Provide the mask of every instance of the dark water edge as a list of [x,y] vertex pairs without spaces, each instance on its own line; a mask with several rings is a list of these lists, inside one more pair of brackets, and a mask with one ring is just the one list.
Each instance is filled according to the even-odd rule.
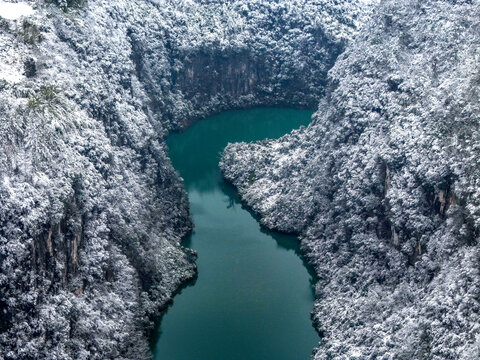
[[[236,204],[240,205],[242,209],[250,214],[260,225],[260,231],[272,237],[277,243],[281,247],[289,250],[293,250],[298,257],[302,260],[303,265],[311,277],[312,295],[314,298],[315,294],[315,289],[314,287],[317,281],[317,275],[312,265],[309,264],[300,247],[300,242],[296,234],[271,230],[260,224],[260,216],[247,205],[241,198],[233,184],[224,179],[223,183],[221,185],[222,189],[225,193],[232,194],[231,196],[234,200]],[[185,244],[182,240],[182,245],[186,247],[190,247],[191,241],[191,233],[185,238]],[[196,282],[196,278],[191,280]],[[294,241],[290,240],[294,237]]]
[[313,111],[276,108],[256,108],[248,110],[228,111],[197,122],[184,132],[170,135],[167,140],[173,165],[184,179],[185,186],[188,192],[195,229],[183,240],[182,245],[195,249],[198,253],[198,276],[182,286],[162,318],[161,324],[152,337],[152,351],[155,359],[170,360],[247,360],[274,359],[279,360],[308,359],[319,339],[310,318],[314,297],[314,274],[301,255],[298,239],[294,236],[272,232],[260,226],[258,219],[241,201],[234,187],[222,179],[218,167],[219,155],[228,142],[249,141],[280,137],[292,129],[309,123]]

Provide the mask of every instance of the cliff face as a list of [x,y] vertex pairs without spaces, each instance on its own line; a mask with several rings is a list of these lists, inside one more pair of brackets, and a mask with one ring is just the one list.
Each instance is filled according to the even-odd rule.
[[351,359],[473,359],[479,357],[479,261],[479,157],[477,57],[478,33],[480,8],[477,3],[466,1],[385,1],[376,9],[374,17],[339,58],[329,74],[329,85],[310,126],[293,132],[280,139],[251,144],[230,144],[224,152],[221,165],[225,176],[237,186],[245,202],[261,215],[263,224],[270,228],[300,234],[304,254],[315,268],[318,278],[313,318],[323,338],[315,355],[316,359],[346,358]]
[[31,2],[36,14],[19,20],[1,20],[0,29],[0,184],[0,358],[5,359],[140,359],[149,357],[147,343],[148,333],[178,286],[195,274],[194,254],[180,245],[180,238],[191,228],[186,194],[167,157],[163,139],[170,130],[183,128],[195,119],[226,109],[256,105],[286,104],[303,107],[312,106],[324,92],[326,73],[362,19],[365,2],[345,2],[335,6],[326,1],[303,1],[283,3],[256,1],[213,2],[143,1],[72,1]]
[[[337,14],[334,8],[324,2],[299,2],[295,5],[237,1],[220,7],[217,2],[202,4],[182,3],[172,7],[162,15],[170,17],[169,22],[161,22],[154,16],[147,17],[142,24],[134,24],[127,30],[133,48],[137,74],[150,98],[150,107],[155,110],[157,119],[171,129],[183,129],[192,121],[226,109],[250,107],[257,105],[284,105],[313,108],[323,94],[326,75],[343,49],[345,42],[355,31],[354,17],[357,7],[347,2],[344,15]],[[322,14],[325,22],[338,22],[331,31],[318,20]]]

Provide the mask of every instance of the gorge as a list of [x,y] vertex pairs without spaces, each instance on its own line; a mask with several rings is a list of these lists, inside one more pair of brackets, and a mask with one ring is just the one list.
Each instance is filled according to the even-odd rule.
[[260,140],[279,137],[294,128],[308,125],[311,115],[310,111],[269,108],[259,108],[250,110],[226,112],[198,122],[182,133],[169,135],[167,142],[172,163],[182,177],[188,193],[194,228],[192,235],[187,239],[188,246],[197,252],[198,279],[174,298],[173,305],[162,318],[154,351],[154,359],[245,360],[308,358],[319,339],[312,325],[310,315],[313,305],[313,279],[300,259],[299,243],[295,237],[271,232],[261,229],[255,218],[239,203],[238,195],[222,178],[218,167],[219,155],[228,142]]
[[[314,349],[313,359],[478,359],[480,355],[480,174],[479,93],[480,4],[475,0],[348,0],[269,0],[97,0],[1,1],[29,10],[21,14],[0,16],[0,332],[0,359],[151,359],[149,339],[178,290],[198,275],[196,286],[185,288],[159,324],[177,332],[182,311],[195,311],[195,299],[183,302],[190,290],[201,301],[203,251],[182,241],[198,224],[198,193],[187,193],[191,181],[168,153],[170,133],[185,130],[184,136],[211,116],[228,110],[267,106],[281,119],[274,106],[316,110],[310,125],[286,133],[270,134],[234,139],[219,156],[221,173],[231,185],[216,189],[219,203],[228,198],[232,206],[214,217],[240,209],[239,198],[223,197],[220,191],[240,194],[241,201],[264,226],[255,246],[275,246],[266,230],[298,235],[299,249],[274,236],[283,245],[264,258],[275,260],[279,273],[287,271],[292,260],[302,279],[291,299],[305,291],[309,278],[295,253],[300,253],[314,274],[313,324],[318,333],[294,334],[304,341],[301,358]],[[302,330],[309,327],[305,302],[299,301],[295,310],[301,311]],[[242,208],[240,217],[259,233],[256,221]],[[218,186],[219,174],[194,186]],[[282,350],[283,342],[268,354]],[[240,237],[235,246],[249,241]]]

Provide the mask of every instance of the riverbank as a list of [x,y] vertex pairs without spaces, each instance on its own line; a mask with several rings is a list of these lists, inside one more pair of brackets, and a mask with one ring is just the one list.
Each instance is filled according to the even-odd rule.
[[189,238],[189,246],[198,253],[198,276],[194,285],[183,289],[162,319],[154,351],[154,359],[197,360],[257,360],[274,359],[278,360],[307,359],[319,340],[311,321],[310,315],[314,301],[311,275],[299,255],[299,242],[295,237],[270,232],[260,227],[255,217],[240,204],[238,196],[233,188],[223,181],[218,166],[219,155],[229,141],[251,141],[282,136],[293,128],[309,124],[312,112],[277,108],[259,108],[241,111],[230,111],[200,121],[181,134],[172,134],[167,140],[169,155],[175,168],[183,179],[188,195],[195,230]]

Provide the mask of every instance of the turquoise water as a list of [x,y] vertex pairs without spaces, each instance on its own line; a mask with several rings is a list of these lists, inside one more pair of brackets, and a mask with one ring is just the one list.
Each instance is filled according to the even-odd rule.
[[280,137],[292,129],[309,124],[312,111],[274,108],[258,108],[247,110],[225,112],[197,122],[183,133],[170,135],[167,142],[173,165],[184,179],[190,202],[195,227],[193,233],[183,244],[198,251],[198,278],[175,297],[174,302],[162,319],[161,325],[155,335],[153,350],[155,360],[307,360],[319,339],[312,325],[310,315],[313,305],[312,277],[299,256],[298,242],[295,237],[274,233],[261,228],[254,216],[239,203],[239,199],[234,189],[223,181],[218,166],[221,152],[228,142],[249,141]]

